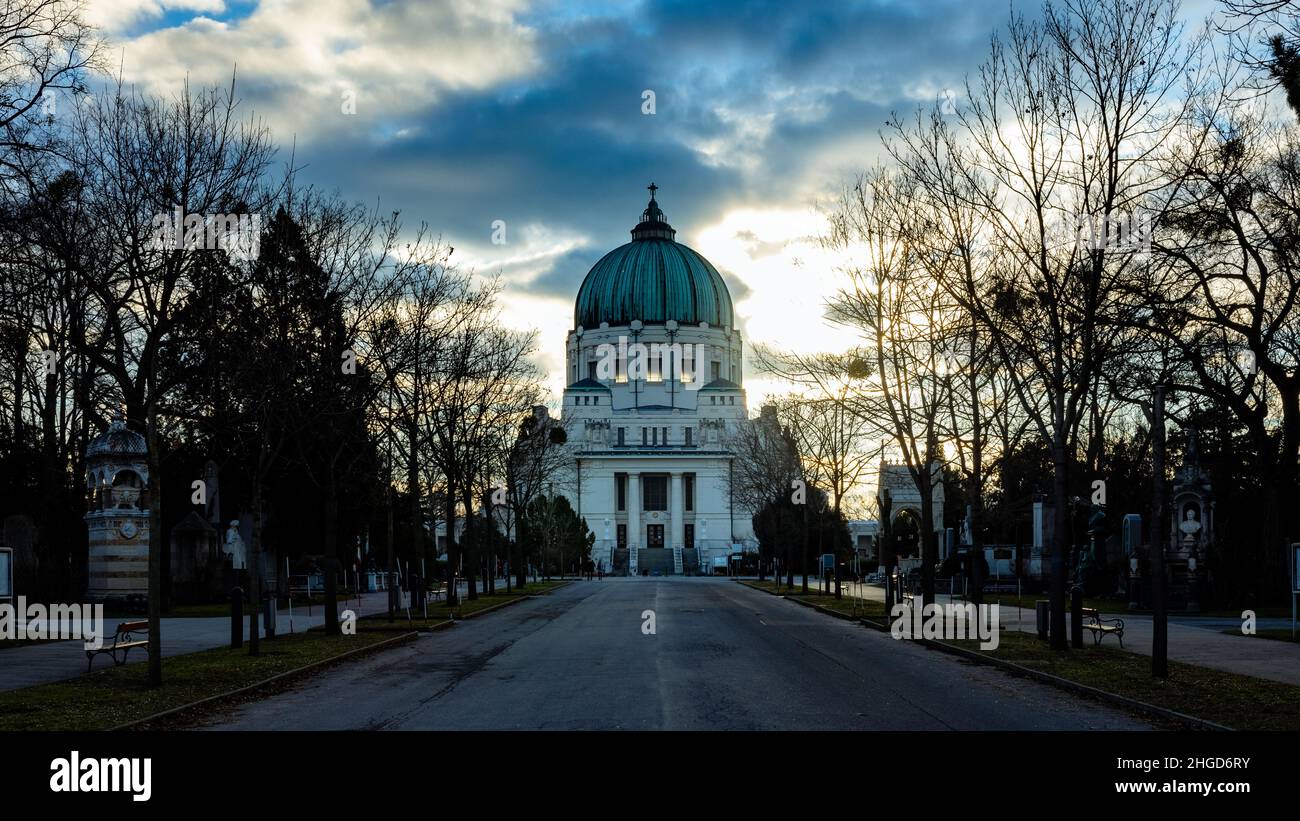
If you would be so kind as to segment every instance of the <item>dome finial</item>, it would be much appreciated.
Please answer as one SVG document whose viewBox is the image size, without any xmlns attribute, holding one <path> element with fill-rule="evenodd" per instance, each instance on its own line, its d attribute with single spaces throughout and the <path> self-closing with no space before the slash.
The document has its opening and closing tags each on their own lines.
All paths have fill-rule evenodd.
<svg viewBox="0 0 1300 821">
<path fill-rule="evenodd" d="M 668 223 L 655 198 L 656 193 L 659 187 L 652 181 L 647 187 L 651 194 L 650 199 L 641 217 L 641 221 L 631 232 L 634 240 L 651 239 L 663 239 L 674 240 L 675 232 Z"/>
</svg>

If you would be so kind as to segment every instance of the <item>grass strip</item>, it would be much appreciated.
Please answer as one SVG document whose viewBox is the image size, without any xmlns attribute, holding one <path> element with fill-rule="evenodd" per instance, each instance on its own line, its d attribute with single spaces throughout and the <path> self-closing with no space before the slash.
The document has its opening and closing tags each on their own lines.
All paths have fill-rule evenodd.
<svg viewBox="0 0 1300 821">
<path fill-rule="evenodd" d="M 281 674 L 388 640 L 391 634 L 359 632 L 352 636 L 329 636 L 313 631 L 261 642 L 261 655 L 249 657 L 246 645 L 243 649 L 217 648 L 163 659 L 163 686 L 151 689 L 147 684 L 147 663 L 108 667 L 71 679 L 0 693 L 0 730 L 91 730 L 110 729 L 166 711 L 253 685 Z"/>
</svg>

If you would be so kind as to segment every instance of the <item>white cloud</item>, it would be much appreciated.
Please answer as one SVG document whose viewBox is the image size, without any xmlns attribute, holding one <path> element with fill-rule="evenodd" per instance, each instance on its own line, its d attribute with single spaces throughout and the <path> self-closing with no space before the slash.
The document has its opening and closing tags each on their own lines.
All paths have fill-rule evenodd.
<svg viewBox="0 0 1300 821">
<path fill-rule="evenodd" d="M 219 14 L 226 10 L 225 0 L 88 0 L 85 5 L 85 20 L 109 34 L 118 33 L 136 24 L 160 18 L 168 11 L 172 10 Z"/>
<path fill-rule="evenodd" d="M 522 4 L 516 0 L 453 0 L 436 3 L 389 3 L 360 0 L 264 0 L 246 16 L 227 22 L 197 15 L 179 26 L 156 30 L 113 43 L 120 48 L 126 80 L 153 94 L 176 96 L 187 79 L 193 84 L 227 84 L 237 65 L 240 93 L 273 128 L 279 141 L 310 141 L 338 131 L 383 134 L 397 118 L 432 105 L 446 92 L 485 89 L 526 74 L 538 64 L 532 31 L 513 20 Z M 166 9 L 188 9 L 215 13 L 225 10 L 221 0 L 131 0 L 96 4 L 92 15 L 111 31 L 140 19 L 160 16 Z M 355 99 L 355 114 L 344 113 L 346 94 Z"/>
</svg>

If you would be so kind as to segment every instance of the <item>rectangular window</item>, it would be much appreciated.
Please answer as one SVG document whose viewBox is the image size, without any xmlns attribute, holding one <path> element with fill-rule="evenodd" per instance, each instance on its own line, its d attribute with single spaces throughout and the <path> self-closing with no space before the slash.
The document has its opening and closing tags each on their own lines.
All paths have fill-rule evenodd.
<svg viewBox="0 0 1300 821">
<path fill-rule="evenodd" d="M 617 541 L 617 547 L 620 549 L 627 549 L 628 545 L 627 538 L 627 524 L 618 524 L 616 537 Z"/>
<path fill-rule="evenodd" d="M 662 444 L 666 446 L 669 444 L 668 427 L 662 427 Z"/>
<path fill-rule="evenodd" d="M 648 438 L 647 433 L 647 428 L 642 426 L 641 431 L 641 444 L 643 447 L 647 445 Z"/>
<path fill-rule="evenodd" d="M 711 364 L 711 369 L 712 379 L 716 381 L 720 378 L 720 361 L 714 360 Z"/>
<path fill-rule="evenodd" d="M 617 511 L 623 511 L 626 509 L 626 498 L 627 478 L 626 474 L 616 474 L 615 477 L 617 504 Z"/>
<path fill-rule="evenodd" d="M 650 548 L 664 548 L 664 525 L 660 524 L 651 524 L 647 526 L 647 546 Z"/>
<path fill-rule="evenodd" d="M 684 442 L 685 446 L 690 447 L 693 445 L 693 429 L 690 427 L 684 427 Z"/>
<path fill-rule="evenodd" d="M 597 376 L 597 363 L 594 361 L 588 361 L 588 371 L 587 375 L 589 379 L 596 380 Z"/>
<path fill-rule="evenodd" d="M 695 478 L 695 474 L 685 474 L 683 478 L 684 511 L 689 512 L 694 512 Z"/>
<path fill-rule="evenodd" d="M 652 440 L 651 444 L 656 446 L 659 444 L 658 437 L 658 428 L 651 428 L 651 434 Z"/>
<path fill-rule="evenodd" d="M 684 548 L 689 549 L 693 549 L 695 546 L 695 539 L 694 526 L 691 522 L 684 525 L 684 535 L 683 533 Z"/>
<path fill-rule="evenodd" d="M 642 483 L 643 491 L 643 509 L 647 511 L 667 511 L 667 476 L 645 476 Z"/>
<path fill-rule="evenodd" d="M 617 430 L 617 446 L 623 446 L 626 444 L 625 439 L 625 428 L 619 427 Z"/>
</svg>

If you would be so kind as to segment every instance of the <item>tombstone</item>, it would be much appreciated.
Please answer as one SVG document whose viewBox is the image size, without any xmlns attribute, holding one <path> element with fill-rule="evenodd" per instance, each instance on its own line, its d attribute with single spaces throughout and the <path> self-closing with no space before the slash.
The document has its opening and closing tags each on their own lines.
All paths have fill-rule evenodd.
<svg viewBox="0 0 1300 821">
<path fill-rule="evenodd" d="M 1041 583 L 1046 583 L 1050 580 L 1051 570 L 1050 552 L 1055 531 L 1054 506 L 1047 505 L 1041 498 L 1033 502 L 1032 511 L 1032 542 L 1028 562 L 1027 575 Z"/>
<path fill-rule="evenodd" d="M 15 588 L 29 593 L 36 588 L 39 560 L 36 549 L 37 537 L 37 529 L 33 518 L 25 514 L 16 514 L 5 517 L 0 535 L 0 543 L 12 549 L 11 568 Z"/>
<path fill-rule="evenodd" d="M 219 469 L 215 462 L 209 459 L 205 464 L 204 477 L 206 496 L 205 513 L 208 522 L 214 530 L 221 527 Z"/>
<path fill-rule="evenodd" d="M 172 600 L 187 603 L 209 600 L 221 594 L 223 577 L 223 556 L 219 548 L 217 531 L 196 511 L 191 511 L 170 533 L 170 574 Z"/>
<path fill-rule="evenodd" d="M 1140 514 L 1131 513 L 1125 515 L 1122 526 L 1122 540 L 1123 554 L 1125 559 L 1132 557 L 1142 543 L 1142 518 Z"/>
<path fill-rule="evenodd" d="M 11 549 L 5 546 L 0 546 L 0 603 L 11 603 L 16 594 L 13 581 L 13 553 Z"/>
<path fill-rule="evenodd" d="M 1206 560 L 1214 535 L 1214 499 L 1209 474 L 1199 463 L 1199 437 L 1196 429 L 1190 429 L 1183 463 L 1176 472 L 1171 494 L 1173 516 L 1166 552 L 1166 566 L 1169 577 L 1169 607 L 1198 611 L 1200 586 L 1207 570 Z"/>
</svg>

